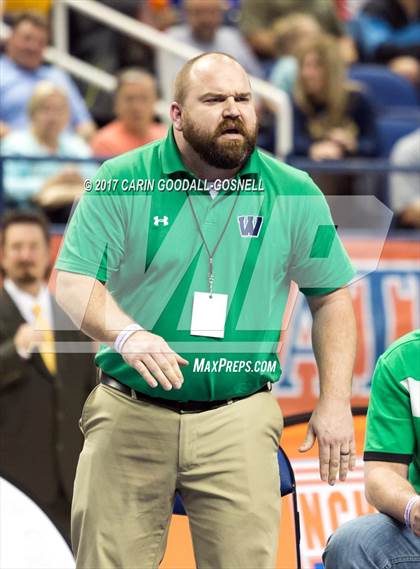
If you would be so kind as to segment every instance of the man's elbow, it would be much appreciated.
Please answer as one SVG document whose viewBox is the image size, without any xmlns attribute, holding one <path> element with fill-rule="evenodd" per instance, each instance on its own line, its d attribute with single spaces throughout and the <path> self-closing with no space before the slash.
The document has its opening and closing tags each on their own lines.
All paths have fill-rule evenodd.
<svg viewBox="0 0 420 569">
<path fill-rule="evenodd" d="M 365 497 L 367 501 L 370 505 L 375 506 L 374 501 L 371 484 L 370 484 L 368 479 L 365 479 Z"/>
<path fill-rule="evenodd" d="M 55 298 L 60 307 L 68 314 L 75 324 L 81 326 L 85 315 L 88 303 L 94 289 L 96 280 L 92 277 L 64 271 L 58 271 L 56 282 Z"/>
<path fill-rule="evenodd" d="M 57 276 L 55 290 L 55 297 L 58 304 L 65 310 L 68 303 L 72 296 L 72 292 L 74 288 L 74 274 L 63 271 L 57 271 Z"/>
</svg>

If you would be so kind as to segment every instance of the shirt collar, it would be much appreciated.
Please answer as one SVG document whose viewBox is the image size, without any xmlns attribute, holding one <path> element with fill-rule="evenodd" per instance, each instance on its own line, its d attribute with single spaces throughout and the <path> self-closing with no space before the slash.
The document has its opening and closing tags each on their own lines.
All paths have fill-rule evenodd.
<svg viewBox="0 0 420 569">
<path fill-rule="evenodd" d="M 18 287 L 14 281 L 9 278 L 5 278 L 4 283 L 4 288 L 15 301 L 25 302 L 27 304 L 41 304 L 45 301 L 48 296 L 48 290 L 45 284 L 42 284 L 40 289 L 38 295 L 35 297 L 23 290 Z"/>
<path fill-rule="evenodd" d="M 167 135 L 160 147 L 160 155 L 163 173 L 168 175 L 180 172 L 183 172 L 191 176 L 195 177 L 187 168 L 183 162 L 173 134 L 173 127 L 169 127 Z M 259 151 L 255 148 L 254 150 L 241 170 L 237 173 L 235 177 L 240 177 L 251 174 L 258 174 L 260 169 L 260 164 Z"/>
</svg>

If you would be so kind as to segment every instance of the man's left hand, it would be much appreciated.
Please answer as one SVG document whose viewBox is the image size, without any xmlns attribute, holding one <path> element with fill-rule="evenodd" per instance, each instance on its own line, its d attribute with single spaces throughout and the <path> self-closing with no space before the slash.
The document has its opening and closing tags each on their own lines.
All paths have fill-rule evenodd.
<svg viewBox="0 0 420 569">
<path fill-rule="evenodd" d="M 318 439 L 321 480 L 328 481 L 329 485 L 334 485 L 338 474 L 341 481 L 345 481 L 348 471 L 354 469 L 356 460 L 353 421 L 350 404 L 336 401 L 320 401 L 314 411 L 309 422 L 305 440 L 299 449 L 300 452 L 306 452 L 313 447 L 316 439 Z"/>
</svg>

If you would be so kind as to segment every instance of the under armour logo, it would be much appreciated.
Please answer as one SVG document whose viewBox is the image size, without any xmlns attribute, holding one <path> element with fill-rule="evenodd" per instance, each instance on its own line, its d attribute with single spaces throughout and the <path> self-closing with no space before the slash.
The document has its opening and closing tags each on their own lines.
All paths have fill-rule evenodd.
<svg viewBox="0 0 420 569">
<path fill-rule="evenodd" d="M 166 226 L 170 223 L 169 222 L 168 216 L 164 216 L 161 218 L 158 217 L 160 216 L 154 216 L 153 220 L 154 224 L 154 226 L 158 226 L 161 224 L 165 226 Z"/>
<path fill-rule="evenodd" d="M 241 237 L 258 237 L 262 224 L 263 220 L 263 216 L 246 215 L 248 216 L 238 216 L 238 220 Z"/>
</svg>

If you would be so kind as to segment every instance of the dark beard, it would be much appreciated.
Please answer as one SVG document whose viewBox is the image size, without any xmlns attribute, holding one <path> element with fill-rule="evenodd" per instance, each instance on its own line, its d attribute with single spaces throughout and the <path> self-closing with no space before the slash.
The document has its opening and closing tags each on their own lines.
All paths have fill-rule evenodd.
<svg viewBox="0 0 420 569">
<path fill-rule="evenodd" d="M 28 285 L 36 283 L 39 279 L 39 277 L 38 277 L 33 274 L 32 273 L 30 268 L 24 268 L 26 269 L 22 271 L 18 274 L 14 276 L 14 282 L 18 285 Z"/>
<path fill-rule="evenodd" d="M 200 157 L 204 161 L 211 166 L 222 169 L 232 169 L 242 166 L 247 160 L 256 146 L 257 128 L 252 132 L 248 131 L 240 119 L 226 119 L 219 125 L 214 133 L 210 134 L 200 129 L 197 124 L 193 123 L 188 116 L 184 118 L 183 135 L 186 140 Z M 243 136 L 243 140 L 230 140 L 222 142 L 219 137 L 227 128 L 234 128 Z"/>
</svg>

